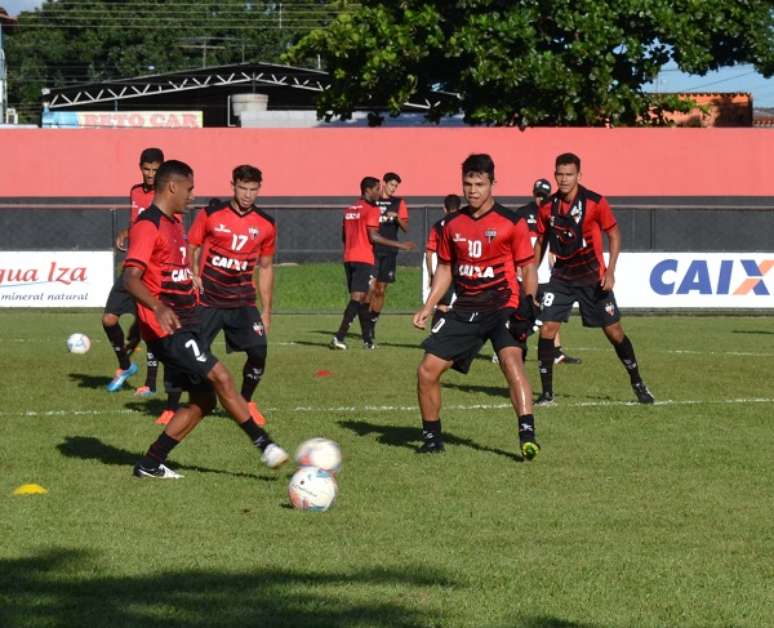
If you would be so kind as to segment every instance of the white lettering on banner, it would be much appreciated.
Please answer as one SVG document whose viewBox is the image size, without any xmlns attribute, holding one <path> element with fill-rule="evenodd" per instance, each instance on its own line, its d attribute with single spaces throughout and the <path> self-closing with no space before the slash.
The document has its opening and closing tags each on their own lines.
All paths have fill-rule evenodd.
<svg viewBox="0 0 774 628">
<path fill-rule="evenodd" d="M 61 251 L 41 252 L 19 251 L 0 251 L 0 307 L 103 307 L 114 281 L 113 251 Z"/>
<path fill-rule="evenodd" d="M 134 128 L 203 128 L 203 113 L 199 111 L 145 111 L 103 112 L 73 112 L 77 117 L 79 127 Z"/>
</svg>

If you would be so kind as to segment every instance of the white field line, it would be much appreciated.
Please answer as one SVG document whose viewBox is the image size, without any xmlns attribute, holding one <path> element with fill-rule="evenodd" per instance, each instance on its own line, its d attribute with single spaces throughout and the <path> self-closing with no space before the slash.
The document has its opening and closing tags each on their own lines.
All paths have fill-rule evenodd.
<svg viewBox="0 0 774 628">
<path fill-rule="evenodd" d="M 418 412 L 417 405 L 365 405 L 363 406 L 334 406 L 330 407 L 298 406 L 291 408 L 268 407 L 261 409 L 265 412 L 300 413 L 357 413 L 412 412 Z M 139 410 L 123 409 L 109 410 L 60 410 L 40 411 L 30 410 L 22 412 L 0 412 L 0 417 L 47 417 L 70 416 L 104 416 L 148 414 Z M 656 401 L 654 405 L 659 406 L 722 405 L 746 405 L 774 403 L 774 398 L 737 398 L 722 400 L 668 400 Z M 606 401 L 564 402 L 560 401 L 548 406 L 542 406 L 541 409 L 549 409 L 560 410 L 568 408 L 591 407 L 621 407 L 642 405 L 634 401 Z M 511 403 L 492 403 L 490 404 L 465 404 L 444 406 L 444 410 L 497 410 L 511 408 Z"/>
</svg>

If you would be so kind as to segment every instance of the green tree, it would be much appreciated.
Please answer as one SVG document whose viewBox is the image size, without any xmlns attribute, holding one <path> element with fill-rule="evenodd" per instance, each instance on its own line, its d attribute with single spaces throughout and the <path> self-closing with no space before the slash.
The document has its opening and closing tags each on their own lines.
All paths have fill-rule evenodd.
<svg viewBox="0 0 774 628">
<path fill-rule="evenodd" d="M 24 121 L 35 121 L 40 113 L 41 88 L 116 79 L 199 67 L 253 61 L 278 62 L 290 45 L 312 29 L 329 23 L 339 12 L 337 3 L 319 0 L 311 1 L 258 2 L 251 0 L 225 0 L 193 2 L 188 0 L 48 0 L 37 10 L 20 13 L 16 29 L 4 38 L 9 76 L 9 105 L 20 111 Z"/>
<path fill-rule="evenodd" d="M 517 126 L 554 125 L 602 126 L 606 125 L 664 124 L 663 111 L 690 109 L 691 101 L 645 93 L 642 86 L 656 79 L 660 69 L 671 60 L 683 71 L 697 74 L 740 63 L 751 63 L 767 77 L 774 73 L 774 33 L 771 2 L 767 0 L 396 0 L 365 3 L 343 14 L 327 27 L 310 32 L 285 57 L 294 64 L 321 57 L 332 78 L 331 87 L 318 98 L 318 116 L 349 118 L 354 110 L 361 107 L 397 114 L 406 101 L 426 98 L 433 104 L 427 116 L 432 120 L 462 111 L 468 123 Z"/>
</svg>

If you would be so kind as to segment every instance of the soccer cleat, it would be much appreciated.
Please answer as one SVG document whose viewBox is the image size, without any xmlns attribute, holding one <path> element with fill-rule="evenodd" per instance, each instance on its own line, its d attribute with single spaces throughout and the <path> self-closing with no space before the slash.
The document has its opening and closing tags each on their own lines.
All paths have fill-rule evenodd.
<svg viewBox="0 0 774 628">
<path fill-rule="evenodd" d="M 534 459 L 538 454 L 540 450 L 539 444 L 533 440 L 525 440 L 520 443 L 520 448 L 522 456 L 525 460 L 530 461 Z"/>
<path fill-rule="evenodd" d="M 261 461 L 270 468 L 275 469 L 279 467 L 287 461 L 289 457 L 286 451 L 274 443 L 270 443 L 263 452 L 261 456 Z"/>
<path fill-rule="evenodd" d="M 655 401 L 655 399 L 643 381 L 637 383 L 632 385 L 632 388 L 637 398 L 637 401 L 642 404 L 653 404 Z"/>
<path fill-rule="evenodd" d="M 161 463 L 156 467 L 146 467 L 140 461 L 134 466 L 133 473 L 134 477 L 143 478 L 170 479 L 179 479 L 185 477 Z"/>
<path fill-rule="evenodd" d="M 346 343 L 340 340 L 335 336 L 334 336 L 329 344 L 329 348 L 333 350 L 346 350 L 347 348 Z"/>
<path fill-rule="evenodd" d="M 251 417 L 256 424 L 262 427 L 264 427 L 267 423 L 266 419 L 258 409 L 254 402 L 251 401 L 247 403 L 249 409 Z"/>
<path fill-rule="evenodd" d="M 552 393 L 544 392 L 535 400 L 534 405 L 542 406 L 551 405 L 554 403 L 554 398 Z"/>
<path fill-rule="evenodd" d="M 128 378 L 137 373 L 139 369 L 135 363 L 130 363 L 130 367 L 125 370 L 118 369 L 116 372 L 114 377 L 107 386 L 108 392 L 116 392 L 121 388 Z"/>
<path fill-rule="evenodd" d="M 147 386 L 140 386 L 134 390 L 134 395 L 138 397 L 149 397 L 154 395 L 156 391 Z"/>
<path fill-rule="evenodd" d="M 416 454 L 439 454 L 445 452 L 445 447 L 441 438 L 436 437 L 426 439 L 420 447 L 416 449 Z"/>
<path fill-rule="evenodd" d="M 175 411 L 167 409 L 162 412 L 162 414 L 153 422 L 157 425 L 167 425 L 174 416 L 175 415 Z"/>
<path fill-rule="evenodd" d="M 374 342 L 372 341 L 364 341 L 363 344 L 363 349 L 372 351 L 375 350 L 376 346 Z"/>
<path fill-rule="evenodd" d="M 554 364 L 582 364 L 582 359 L 574 357 L 568 355 L 563 352 L 559 352 L 554 359 Z"/>
</svg>

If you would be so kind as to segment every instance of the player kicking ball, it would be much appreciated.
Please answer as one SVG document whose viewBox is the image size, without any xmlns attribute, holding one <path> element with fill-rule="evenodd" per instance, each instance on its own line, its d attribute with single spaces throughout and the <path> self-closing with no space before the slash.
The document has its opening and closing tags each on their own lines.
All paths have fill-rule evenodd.
<svg viewBox="0 0 774 628">
<path fill-rule="evenodd" d="M 451 309 L 432 327 L 430 336 L 423 342 L 425 354 L 418 368 L 418 397 L 422 421 L 422 443 L 417 453 L 442 453 L 444 449 L 440 415 L 441 405 L 441 377 L 450 368 L 466 373 L 484 343 L 490 340 L 499 358 L 499 364 L 508 384 L 512 404 L 516 413 L 521 453 L 526 460 L 532 460 L 539 452 L 532 409 L 532 391 L 524 369 L 523 357 L 527 339 L 537 314 L 537 307 L 534 300 L 537 288 L 537 274 L 529 231 L 524 221 L 495 201 L 493 194 L 495 164 L 488 154 L 469 155 L 462 165 L 462 185 L 467 206 L 447 217 L 438 235 L 437 253 L 438 261 L 429 296 L 423 308 L 413 316 L 413 325 L 423 330 L 434 309 L 453 283 L 457 299 Z M 521 269 L 526 298 L 520 301 L 516 267 Z"/>
<path fill-rule="evenodd" d="M 190 399 L 188 406 L 181 406 L 145 455 L 134 467 L 134 475 L 141 478 L 173 479 L 183 477 L 165 465 L 169 453 L 215 408 L 216 396 L 262 454 L 261 459 L 269 468 L 277 468 L 289 459 L 287 453 L 272 441 L 268 433 L 252 420 L 247 403 L 237 391 L 231 373 L 211 353 L 199 334 L 200 308 L 187 258 L 187 249 L 183 225 L 177 216 L 185 212 L 193 197 L 194 178 L 192 168 L 183 162 L 172 160 L 163 163 L 156 174 L 154 202 L 138 219 L 131 228 L 129 250 L 124 265 L 124 283 L 136 300 L 142 335 L 150 349 L 165 366 L 165 377 L 171 386 L 189 391 Z"/>
</svg>

